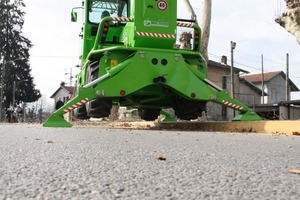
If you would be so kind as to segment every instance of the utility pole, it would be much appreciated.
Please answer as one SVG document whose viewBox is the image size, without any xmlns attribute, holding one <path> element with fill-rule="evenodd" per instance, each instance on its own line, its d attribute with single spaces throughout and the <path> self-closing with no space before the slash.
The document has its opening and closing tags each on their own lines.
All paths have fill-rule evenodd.
<svg viewBox="0 0 300 200">
<path fill-rule="evenodd" d="M 16 95 L 15 96 L 17 85 L 22 82 L 27 81 L 27 79 L 23 79 L 25 80 L 15 81 L 13 83 L 13 101 L 12 106 L 13 104 L 13 108 L 14 110 L 16 99 L 15 97 Z"/>
<path fill-rule="evenodd" d="M 290 100 L 290 96 L 289 81 L 289 55 L 287 52 L 286 57 L 286 101 L 289 101 Z"/>
<path fill-rule="evenodd" d="M 16 85 L 16 81 L 14 81 L 13 84 L 13 104 L 12 102 L 13 109 L 14 111 L 15 105 L 15 97 Z"/>
<path fill-rule="evenodd" d="M 3 98 L 4 86 L 5 70 L 6 72 L 5 68 L 6 64 L 12 62 L 16 61 L 17 60 L 21 60 L 25 58 L 19 58 L 12 60 L 6 62 L 5 58 L 3 58 L 3 62 L 2 66 L 0 70 L 1 74 L 1 86 L 0 90 L 1 88 L 0 95 L 0 123 L 2 123 L 3 117 L 2 119 L 3 115 L 3 100 L 4 100 Z"/>
<path fill-rule="evenodd" d="M 263 53 L 261 56 L 261 60 L 262 72 L 261 76 L 262 90 L 262 104 L 264 104 L 264 62 Z"/>
<path fill-rule="evenodd" d="M 4 84 L 5 72 L 5 68 L 6 62 L 4 58 L 3 63 L 4 64 L 2 64 L 0 72 L 1 72 L 1 86 L 0 90 L 1 88 L 0 95 L 0 123 L 2 123 L 3 117 L 2 119 L 3 113 L 3 100 Z"/>
<path fill-rule="evenodd" d="M 231 96 L 234 100 L 235 99 L 235 95 L 234 82 L 235 82 L 234 79 L 234 59 L 233 52 L 235 51 L 233 51 L 236 47 L 236 43 L 232 41 L 231 42 Z M 235 110 L 233 110 L 233 117 L 235 117 Z"/>
<path fill-rule="evenodd" d="M 72 68 L 70 68 L 70 73 L 65 73 L 65 75 L 69 75 L 69 79 L 70 83 L 69 81 L 69 86 L 72 86 L 73 85 L 73 81 L 72 81 L 74 77 L 73 78 L 72 72 Z"/>
<path fill-rule="evenodd" d="M 234 100 L 235 96 L 234 92 L 235 94 L 234 86 L 234 69 L 233 64 L 234 66 L 233 50 L 235 49 L 236 45 L 236 43 L 232 41 L 231 42 L 231 96 Z"/>
</svg>

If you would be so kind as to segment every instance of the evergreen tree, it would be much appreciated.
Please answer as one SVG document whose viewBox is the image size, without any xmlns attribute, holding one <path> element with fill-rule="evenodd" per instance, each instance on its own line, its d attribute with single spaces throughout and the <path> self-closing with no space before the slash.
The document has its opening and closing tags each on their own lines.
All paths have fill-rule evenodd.
<svg viewBox="0 0 300 200">
<path fill-rule="evenodd" d="M 38 100 L 41 96 L 40 91 L 35 89 L 35 85 L 33 81 L 33 78 L 30 73 L 31 71 L 29 63 L 29 50 L 32 46 L 31 41 L 23 35 L 22 30 L 24 22 L 24 18 L 25 12 L 21 9 L 25 7 L 23 0 L 0 0 L 0 63 L 2 68 L 1 72 L 1 78 L 3 78 L 4 85 L 3 86 L 3 92 L 4 102 L 3 107 L 7 108 L 13 100 L 13 88 L 14 82 L 16 87 L 15 94 L 15 102 L 18 103 L 22 101 L 25 102 L 33 102 Z"/>
</svg>

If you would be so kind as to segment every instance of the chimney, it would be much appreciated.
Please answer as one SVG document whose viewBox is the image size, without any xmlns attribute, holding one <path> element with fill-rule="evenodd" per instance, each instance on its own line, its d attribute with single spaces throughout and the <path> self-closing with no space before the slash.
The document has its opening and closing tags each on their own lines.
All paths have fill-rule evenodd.
<svg viewBox="0 0 300 200">
<path fill-rule="evenodd" d="M 227 65 L 227 58 L 224 54 L 221 58 L 221 64 Z"/>
<path fill-rule="evenodd" d="M 65 82 L 61 82 L 60 86 L 64 87 L 65 86 Z"/>
</svg>

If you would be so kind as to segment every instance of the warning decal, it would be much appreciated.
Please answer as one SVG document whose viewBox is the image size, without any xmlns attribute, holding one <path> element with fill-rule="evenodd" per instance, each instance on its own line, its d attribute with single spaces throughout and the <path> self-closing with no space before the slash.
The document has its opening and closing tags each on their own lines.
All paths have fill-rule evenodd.
<svg viewBox="0 0 300 200">
<path fill-rule="evenodd" d="M 163 0 L 159 0 L 157 3 L 157 8 L 162 11 L 166 10 L 168 6 L 167 2 L 166 2 Z"/>
</svg>

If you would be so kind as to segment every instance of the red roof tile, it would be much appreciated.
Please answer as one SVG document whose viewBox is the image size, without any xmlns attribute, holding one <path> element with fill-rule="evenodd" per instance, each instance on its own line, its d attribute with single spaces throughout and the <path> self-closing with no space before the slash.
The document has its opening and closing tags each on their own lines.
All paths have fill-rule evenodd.
<svg viewBox="0 0 300 200">
<path fill-rule="evenodd" d="M 68 91 L 71 93 L 69 94 L 73 94 L 74 90 L 74 87 L 72 86 L 61 86 L 64 88 Z"/>
<path fill-rule="evenodd" d="M 243 78 L 247 80 L 249 82 L 253 83 L 257 83 L 261 82 L 262 78 L 262 74 L 252 74 L 248 75 L 244 75 L 240 77 Z M 264 73 L 264 81 L 269 81 L 276 76 L 281 73 L 283 72 L 281 71 L 277 71 L 275 72 L 270 72 Z"/>
</svg>

